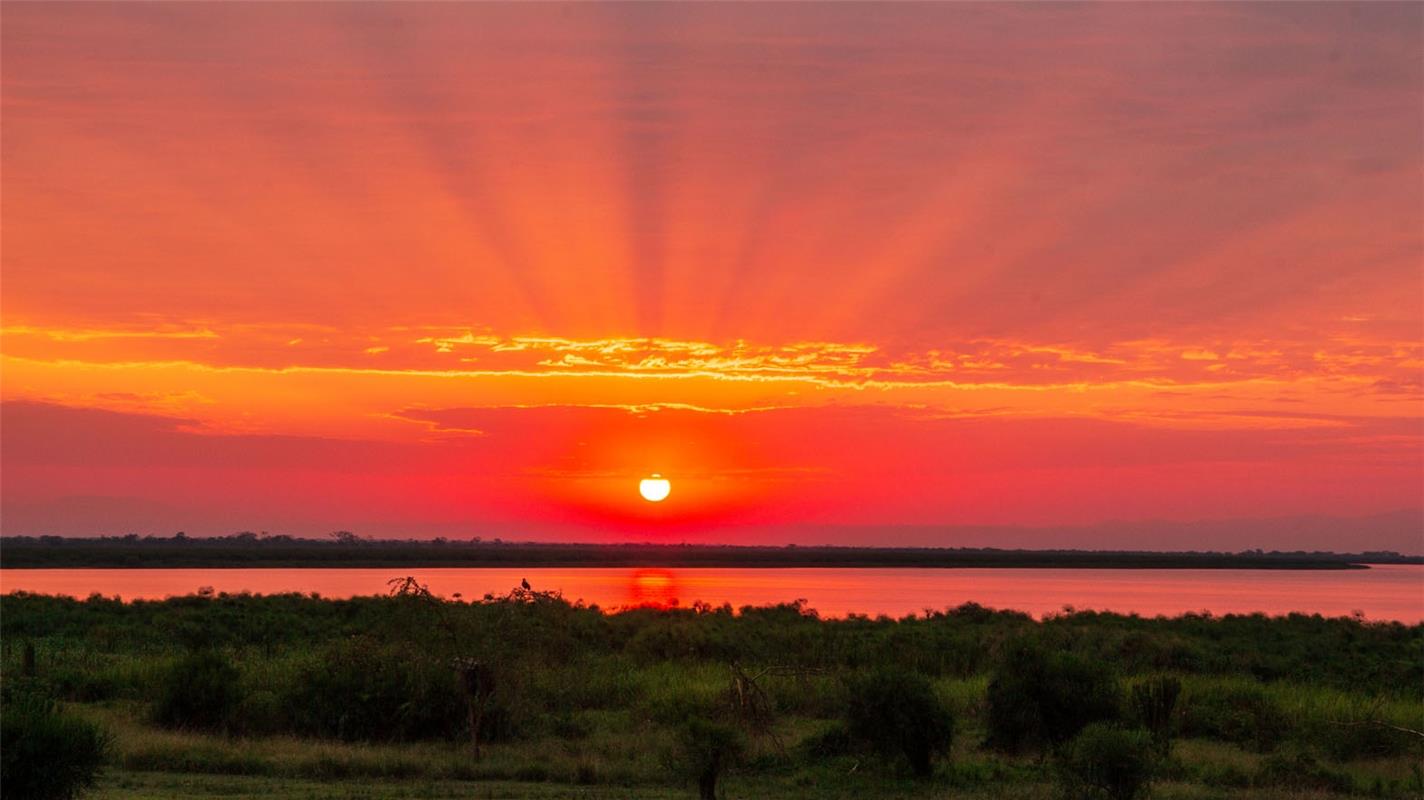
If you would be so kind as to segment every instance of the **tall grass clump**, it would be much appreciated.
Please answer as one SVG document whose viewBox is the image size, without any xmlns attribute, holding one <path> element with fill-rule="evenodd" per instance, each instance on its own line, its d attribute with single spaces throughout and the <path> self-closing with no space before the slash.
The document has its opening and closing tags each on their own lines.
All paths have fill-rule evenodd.
<svg viewBox="0 0 1424 800">
<path fill-rule="evenodd" d="M 1172 676 L 1153 676 L 1133 684 L 1130 692 L 1133 715 L 1139 724 L 1151 734 L 1158 755 L 1165 756 L 1169 754 L 1176 725 L 1175 715 L 1178 698 L 1181 692 L 1181 681 Z"/>
<path fill-rule="evenodd" d="M 109 736 L 95 724 L 63 713 L 52 699 L 36 691 L 6 692 L 0 718 L 0 783 L 5 797 L 35 800 L 67 800 L 78 797 L 94 784 L 105 761 L 109 745 Z"/>
<path fill-rule="evenodd" d="M 1117 682 L 1105 664 L 1089 661 L 1073 653 L 1048 650 L 1036 642 L 1019 641 L 1006 648 L 986 690 L 988 733 L 986 744 L 996 749 L 1012 752 L 1053 747 L 1068 741 L 1090 723 L 1115 719 L 1119 712 L 1120 700 Z"/>
<path fill-rule="evenodd" d="M 949 752 L 953 739 L 955 719 L 924 676 L 904 669 L 883 668 L 872 672 L 855 676 L 848 681 L 846 719 L 847 729 L 851 736 L 884 755 L 904 756 L 915 776 L 926 777 L 932 774 L 934 757 Z"/>
</svg>

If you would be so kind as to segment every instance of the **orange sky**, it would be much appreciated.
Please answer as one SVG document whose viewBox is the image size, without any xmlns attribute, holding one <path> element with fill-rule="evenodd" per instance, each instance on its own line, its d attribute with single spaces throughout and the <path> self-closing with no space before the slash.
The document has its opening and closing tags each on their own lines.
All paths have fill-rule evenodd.
<svg viewBox="0 0 1424 800">
<path fill-rule="evenodd" d="M 1117 546 L 1088 527 L 1108 520 L 1150 520 L 1128 544 L 1152 549 L 1199 546 L 1177 521 L 1367 516 L 1396 512 L 1387 526 L 1354 522 L 1308 540 L 1311 547 L 1424 549 L 1424 7 L 1417 4 L 905 5 L 77 4 L 4 3 L 3 18 L 3 303 L 0 521 L 6 534 L 266 530 L 312 535 L 340 527 L 378 535 L 988 544 L 955 526 L 1032 526 L 1063 532 L 1022 539 L 1037 546 Z M 637 498 L 636 479 L 655 470 L 674 480 L 673 497 L 656 507 Z M 1289 532 L 1253 538 L 1247 525 L 1212 546 L 1292 546 Z"/>
</svg>

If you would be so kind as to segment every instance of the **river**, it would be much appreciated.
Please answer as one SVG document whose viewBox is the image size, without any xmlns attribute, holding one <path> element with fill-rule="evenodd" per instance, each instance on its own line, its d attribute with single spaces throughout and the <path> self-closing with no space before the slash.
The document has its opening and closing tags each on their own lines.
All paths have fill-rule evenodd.
<svg viewBox="0 0 1424 800">
<path fill-rule="evenodd" d="M 1424 565 L 1382 565 L 1361 571 L 1220 570 L 873 568 L 456 568 L 22 569 L 0 570 L 0 592 L 23 591 L 84 597 L 94 593 L 131 600 L 186 595 L 207 588 L 226 593 L 318 593 L 324 597 L 340 598 L 384 593 L 390 579 L 411 575 L 439 596 L 478 599 L 489 593 L 500 596 L 527 579 L 536 590 L 560 590 L 565 597 L 610 609 L 641 605 L 764 605 L 801 600 L 824 616 L 842 617 L 851 614 L 900 616 L 972 602 L 989 607 L 1020 610 L 1038 617 L 1069 607 L 1153 616 L 1205 611 L 1218 615 L 1261 612 L 1272 615 L 1298 612 L 1337 616 L 1361 613 L 1370 620 L 1424 622 Z"/>
</svg>

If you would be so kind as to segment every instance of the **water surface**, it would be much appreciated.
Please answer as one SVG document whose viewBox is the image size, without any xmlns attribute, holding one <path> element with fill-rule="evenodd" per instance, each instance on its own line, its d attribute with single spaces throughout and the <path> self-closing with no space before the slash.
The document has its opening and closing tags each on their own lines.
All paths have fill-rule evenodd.
<svg viewBox="0 0 1424 800">
<path fill-rule="evenodd" d="M 972 602 L 991 607 L 1020 610 L 1039 616 L 1069 607 L 1154 616 L 1206 611 L 1216 614 L 1261 612 L 1274 615 L 1298 612 L 1338 616 L 1360 613 L 1372 620 L 1424 621 L 1424 565 L 1384 565 L 1365 570 L 1214 570 L 878 568 L 470 568 L 26 569 L 0 570 L 0 592 L 24 591 L 84 597 L 94 593 L 131 600 L 187 595 L 204 588 L 231 593 L 312 593 L 338 598 L 385 593 L 389 579 L 411 575 L 440 596 L 478 599 L 489 593 L 503 595 L 526 578 L 535 589 L 561 591 L 566 597 L 609 609 L 641 605 L 767 605 L 801 599 L 825 616 L 856 614 L 900 616 Z"/>
</svg>

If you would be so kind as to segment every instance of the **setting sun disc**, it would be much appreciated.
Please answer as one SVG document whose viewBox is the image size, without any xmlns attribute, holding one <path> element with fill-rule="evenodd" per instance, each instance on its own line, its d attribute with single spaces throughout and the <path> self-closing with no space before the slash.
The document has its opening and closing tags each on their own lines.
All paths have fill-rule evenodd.
<svg viewBox="0 0 1424 800">
<path fill-rule="evenodd" d="M 670 481 L 659 474 L 655 473 L 649 477 L 642 479 L 639 484 L 639 492 L 644 499 L 650 502 L 660 502 L 667 498 L 670 493 Z"/>
</svg>

